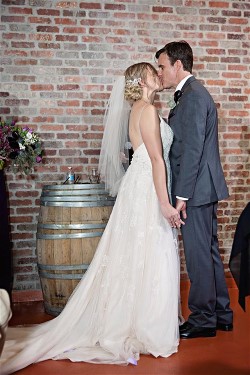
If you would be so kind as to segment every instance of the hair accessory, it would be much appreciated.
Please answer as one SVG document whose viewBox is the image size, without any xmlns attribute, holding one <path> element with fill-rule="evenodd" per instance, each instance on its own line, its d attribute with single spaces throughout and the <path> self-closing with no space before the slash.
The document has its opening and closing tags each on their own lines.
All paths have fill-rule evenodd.
<svg viewBox="0 0 250 375">
<path fill-rule="evenodd" d="M 136 86 L 141 82 L 141 78 L 135 78 L 132 80 L 126 80 L 126 84 L 129 84 L 133 86 Z"/>
</svg>

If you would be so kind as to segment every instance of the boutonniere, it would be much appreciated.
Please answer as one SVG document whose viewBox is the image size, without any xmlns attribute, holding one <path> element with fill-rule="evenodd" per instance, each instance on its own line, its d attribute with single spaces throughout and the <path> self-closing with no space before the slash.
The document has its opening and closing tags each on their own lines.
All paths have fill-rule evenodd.
<svg viewBox="0 0 250 375">
<path fill-rule="evenodd" d="M 167 102 L 168 105 L 170 109 L 173 109 L 176 105 L 175 101 L 174 100 L 173 96 L 170 96 Z"/>
</svg>

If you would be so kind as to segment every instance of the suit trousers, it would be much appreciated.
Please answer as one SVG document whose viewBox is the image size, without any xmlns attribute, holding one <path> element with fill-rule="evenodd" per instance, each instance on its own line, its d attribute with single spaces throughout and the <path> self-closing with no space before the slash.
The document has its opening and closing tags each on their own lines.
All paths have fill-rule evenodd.
<svg viewBox="0 0 250 375">
<path fill-rule="evenodd" d="M 190 281 L 190 288 L 188 304 L 191 313 L 188 320 L 192 325 L 203 327 L 216 327 L 216 323 L 228 324 L 232 323 L 233 317 L 233 313 L 229 306 L 230 302 L 224 272 L 223 264 L 219 253 L 217 233 L 217 202 L 199 206 L 193 206 L 187 207 L 187 218 L 182 228 L 182 233 L 187 270 Z"/>
</svg>

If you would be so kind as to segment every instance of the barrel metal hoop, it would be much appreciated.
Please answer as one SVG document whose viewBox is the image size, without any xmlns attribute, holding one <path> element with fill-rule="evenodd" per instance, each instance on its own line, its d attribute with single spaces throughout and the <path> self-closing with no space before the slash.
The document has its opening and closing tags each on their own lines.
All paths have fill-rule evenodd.
<svg viewBox="0 0 250 375">
<path fill-rule="evenodd" d="M 114 204 L 114 202 L 113 201 L 109 201 L 89 202 L 83 201 L 85 202 L 78 202 L 80 201 L 74 202 L 68 202 L 46 201 L 41 199 L 41 206 L 47 206 L 54 207 L 52 206 L 59 207 L 94 207 L 113 206 Z M 100 202 L 101 202 L 101 206 L 100 203 Z"/>
<path fill-rule="evenodd" d="M 82 229 L 101 229 L 106 227 L 106 223 L 104 224 L 52 224 L 38 223 L 37 226 L 38 229 L 47 229 L 62 230 L 66 229 L 70 230 L 77 229 L 77 230 Z"/>
<path fill-rule="evenodd" d="M 48 271 L 80 271 L 87 270 L 89 266 L 89 264 L 72 265 L 46 265 L 38 263 L 38 268 L 39 274 L 41 278 L 52 279 L 60 279 L 77 280 L 81 279 L 84 273 L 85 272 L 83 272 L 76 274 L 64 274 L 56 273 L 58 274 L 47 272 Z"/>
<path fill-rule="evenodd" d="M 39 274 L 41 278 L 51 279 L 72 280 L 78 280 L 82 279 L 83 275 L 83 273 L 81 274 L 52 274 L 42 271 L 40 271 Z"/>
<path fill-rule="evenodd" d="M 86 270 L 89 266 L 89 264 L 84 264 L 66 265 L 47 265 L 39 263 L 37 264 L 40 271 L 41 270 L 48 270 L 52 271 L 53 270 L 57 271 L 77 270 Z"/>
<path fill-rule="evenodd" d="M 83 196 L 91 196 L 95 195 L 102 196 L 104 195 L 111 199 L 115 199 L 113 197 L 109 196 L 105 190 L 96 189 L 92 190 L 69 190 L 65 191 L 51 190 L 44 190 L 43 188 L 42 195 L 43 196 L 48 196 L 50 197 L 62 195 L 63 196 L 72 196 L 76 195 Z"/>
<path fill-rule="evenodd" d="M 102 236 L 103 232 L 90 232 L 86 233 L 78 233 L 60 234 L 49 234 L 37 233 L 36 236 L 37 239 L 57 239 L 61 239 L 80 238 L 86 238 L 97 237 Z"/>
<path fill-rule="evenodd" d="M 108 196 L 102 197 L 104 196 L 93 195 L 89 196 L 79 195 L 72 195 L 72 194 L 68 196 L 62 195 L 50 196 L 46 195 L 45 197 L 42 193 L 41 197 L 41 201 L 49 201 L 70 202 L 100 202 L 110 200 Z"/>
</svg>

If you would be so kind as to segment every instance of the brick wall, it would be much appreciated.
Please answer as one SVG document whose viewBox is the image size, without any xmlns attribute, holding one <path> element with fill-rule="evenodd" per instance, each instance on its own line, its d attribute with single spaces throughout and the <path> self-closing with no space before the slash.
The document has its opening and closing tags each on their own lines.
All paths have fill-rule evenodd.
<svg viewBox="0 0 250 375">
<path fill-rule="evenodd" d="M 240 213 L 250 199 L 249 180 L 249 117 L 250 111 L 249 96 L 250 60 L 249 56 L 250 36 L 249 28 L 250 4 L 248 0 L 227 0 L 221 1 L 199 0 L 160 0 L 156 1 L 144 0 L 104 1 L 100 2 L 32 0 L 1 0 L 1 68 L 0 114 L 3 118 L 12 117 L 18 118 L 18 123 L 32 126 L 42 136 L 45 155 L 43 162 L 28 178 L 6 172 L 9 197 L 13 247 L 14 271 L 14 290 L 40 290 L 40 285 L 36 267 L 36 227 L 41 189 L 44 184 L 61 183 L 65 178 L 67 167 L 72 166 L 83 182 L 88 181 L 88 168 L 97 165 L 103 129 L 102 125 L 105 105 L 109 95 L 114 76 L 122 73 L 126 67 L 135 62 L 144 61 L 153 62 L 154 53 L 169 41 L 185 39 L 192 45 L 195 54 L 194 75 L 205 84 L 217 104 L 219 116 L 219 136 L 222 162 L 230 191 L 230 199 L 219 203 L 219 233 L 220 247 L 226 271 L 235 227 Z M 159 109 L 167 116 L 169 110 L 167 102 L 172 93 L 164 92 L 159 95 Z M 182 279 L 186 278 L 184 257 L 181 250 L 182 266 Z"/>
</svg>

